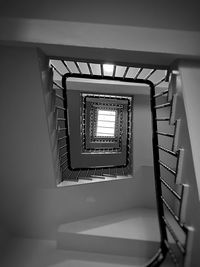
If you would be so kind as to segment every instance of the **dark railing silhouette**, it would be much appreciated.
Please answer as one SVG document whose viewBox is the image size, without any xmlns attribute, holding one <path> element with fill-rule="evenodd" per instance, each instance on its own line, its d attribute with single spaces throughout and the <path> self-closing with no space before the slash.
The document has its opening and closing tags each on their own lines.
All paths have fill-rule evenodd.
<svg viewBox="0 0 200 267">
<path fill-rule="evenodd" d="M 56 87 L 56 91 L 61 91 L 61 94 L 56 93 L 55 97 L 63 102 L 63 106 L 55 105 L 57 119 L 56 120 L 58 135 L 60 166 L 63 178 L 67 177 L 68 180 L 73 180 L 77 181 L 82 179 L 86 180 L 101 179 L 105 179 L 105 177 L 117 177 L 118 174 L 122 175 L 126 175 L 130 173 L 130 166 L 118 168 L 117 167 L 109 168 L 93 168 L 92 170 L 88 168 L 75 170 L 70 169 L 70 146 L 67 120 L 68 116 L 67 103 L 67 80 L 70 78 L 78 78 L 94 80 L 102 80 L 124 82 L 135 84 L 142 84 L 149 87 L 151 108 L 152 128 L 152 140 L 155 181 L 157 210 L 160 232 L 160 246 L 157 252 L 145 266 L 147 267 L 160 266 L 165 259 L 167 254 L 169 254 L 175 266 L 185 266 L 183 262 L 187 252 L 187 244 L 190 240 L 190 229 L 181 221 L 181 210 L 184 200 L 185 191 L 187 191 L 187 186 L 183 185 L 181 193 L 177 193 L 167 181 L 161 175 L 161 168 L 163 168 L 174 176 L 176 181 L 182 157 L 182 150 L 175 151 L 175 145 L 174 141 L 177 137 L 177 128 L 178 122 L 175 123 L 175 128 L 174 133 L 163 132 L 158 129 L 158 122 L 170 122 L 170 115 L 166 117 L 157 116 L 157 111 L 171 106 L 172 101 L 167 100 L 165 103 L 157 104 L 156 100 L 169 94 L 168 90 L 163 90 L 157 93 L 155 92 L 155 88 L 164 82 L 169 78 L 169 72 L 165 75 L 159 81 L 153 82 L 149 79 L 156 73 L 157 69 L 152 69 L 141 79 L 139 78 L 144 69 L 139 67 L 138 69 L 133 77 L 126 77 L 131 67 L 125 67 L 123 75 L 120 77 L 116 76 L 118 65 L 113 65 L 113 71 L 112 75 L 106 75 L 103 67 L 103 63 L 99 63 L 100 73 L 97 75 L 93 70 L 90 63 L 83 61 L 87 67 L 87 74 L 82 71 L 78 61 L 73 61 L 77 69 L 77 73 L 73 73 L 68 65 L 67 61 L 62 60 L 61 62 L 66 69 L 67 73 L 62 73 L 52 65 L 51 66 L 56 73 L 61 76 L 62 84 L 54 83 L 54 87 Z M 172 208 L 163 194 L 162 189 L 163 185 L 180 203 L 179 214 L 177 215 Z M 186 236 L 184 245 L 180 240 L 179 237 L 168 220 L 165 215 L 165 209 L 169 212 L 177 224 Z M 160 151 L 170 155 L 177 159 L 176 169 L 175 170 L 162 161 L 159 154 Z M 159 135 L 169 139 L 173 138 L 172 150 L 160 145 L 159 142 Z M 169 241 L 168 234 L 170 234 L 182 256 L 180 261 L 175 252 Z M 60 118 L 58 112 L 62 113 Z M 58 123 L 62 123 L 60 127 Z"/>
</svg>

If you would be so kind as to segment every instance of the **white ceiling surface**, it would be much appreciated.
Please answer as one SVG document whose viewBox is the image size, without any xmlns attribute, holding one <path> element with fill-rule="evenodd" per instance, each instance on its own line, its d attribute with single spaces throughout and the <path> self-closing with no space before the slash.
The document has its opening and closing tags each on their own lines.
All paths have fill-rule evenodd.
<svg viewBox="0 0 200 267">
<path fill-rule="evenodd" d="M 53 76 L 54 81 L 61 81 L 62 77 L 61 75 L 63 75 L 68 72 L 68 71 L 64 65 L 61 60 L 50 60 L 50 65 L 52 64 L 60 73 L 59 75 L 55 70 Z M 161 79 L 165 77 L 166 71 L 164 70 L 156 70 L 149 79 L 150 80 L 154 83 L 158 83 Z M 137 73 L 139 69 L 139 68 L 130 67 L 126 75 L 126 78 L 134 78 Z M 93 74 L 97 75 L 101 75 L 100 64 L 96 64 L 92 63 L 90 64 Z M 127 66 L 117 66 L 116 69 L 115 77 L 123 77 L 126 67 Z M 82 73 L 85 74 L 90 74 L 86 63 L 82 62 L 78 62 L 79 67 Z M 70 61 L 67 61 L 67 65 L 72 73 L 79 73 L 79 72 L 74 62 Z M 137 78 L 141 79 L 145 78 L 152 69 L 145 69 L 145 67 Z M 158 86 L 161 87 L 167 87 L 168 83 L 164 82 L 163 82 Z M 104 72 L 104 74 L 108 76 L 112 76 L 112 72 L 108 73 Z M 117 83 L 113 81 L 109 81 L 110 84 Z M 85 79 L 85 83 L 89 81 Z M 99 81 L 100 84 L 103 81 Z M 126 81 L 124 84 L 127 85 Z M 132 83 L 129 84 L 132 85 Z M 79 81 L 80 83 L 80 78 Z"/>
</svg>

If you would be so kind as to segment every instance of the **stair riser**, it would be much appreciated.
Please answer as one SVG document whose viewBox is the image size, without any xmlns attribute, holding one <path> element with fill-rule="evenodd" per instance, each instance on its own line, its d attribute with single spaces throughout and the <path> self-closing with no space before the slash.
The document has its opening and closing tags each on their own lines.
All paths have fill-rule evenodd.
<svg viewBox="0 0 200 267">
<path fill-rule="evenodd" d="M 109 254 L 125 256 L 150 257 L 154 255 L 159 246 L 159 242 L 140 240 L 134 240 L 122 238 L 118 238 L 99 236 L 91 236 L 83 234 L 65 233 L 60 232 L 57 237 L 58 243 L 58 249 L 72 250 L 90 252 L 102 253 Z"/>
</svg>

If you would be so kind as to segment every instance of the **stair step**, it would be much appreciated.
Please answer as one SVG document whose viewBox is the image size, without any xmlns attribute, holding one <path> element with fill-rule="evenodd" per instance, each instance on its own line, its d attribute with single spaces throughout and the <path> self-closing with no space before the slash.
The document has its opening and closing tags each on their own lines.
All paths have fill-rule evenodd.
<svg viewBox="0 0 200 267">
<path fill-rule="evenodd" d="M 93 176 L 85 177 L 79 177 L 79 180 L 77 181 L 69 180 L 65 180 L 58 184 L 57 186 L 59 187 L 72 186 L 77 185 L 81 185 L 93 183 L 97 183 L 101 182 L 102 183 L 109 182 L 113 182 L 125 179 L 131 179 L 134 177 L 131 175 L 126 175 L 108 176 L 104 175 L 101 177 L 91 177 Z"/>
<path fill-rule="evenodd" d="M 148 263 L 148 259 L 136 257 L 126 257 L 114 255 L 111 255 L 96 253 L 81 252 L 75 251 L 68 251 L 58 250 L 57 254 L 61 255 L 65 257 L 62 261 L 54 265 L 51 265 L 51 267 L 104 267 L 135 267 L 140 267 L 144 266 L 147 261 Z"/>
<path fill-rule="evenodd" d="M 56 242 L 54 241 L 43 240 L 25 239 L 15 239 L 7 246 L 4 254 L 0 259 L 0 266 L 5 267 L 65 267 L 135 267 L 144 266 L 147 261 L 148 263 L 148 258 L 132 257 L 125 257 L 116 255 L 112 255 L 74 251 L 61 250 L 56 248 Z"/>
<path fill-rule="evenodd" d="M 159 246 L 160 238 L 156 211 L 152 209 L 133 209 L 125 211 L 92 218 L 85 220 L 60 225 L 57 234 L 58 249 L 74 250 L 108 254 L 135 257 L 141 257 L 148 258 L 154 255 Z"/>
</svg>

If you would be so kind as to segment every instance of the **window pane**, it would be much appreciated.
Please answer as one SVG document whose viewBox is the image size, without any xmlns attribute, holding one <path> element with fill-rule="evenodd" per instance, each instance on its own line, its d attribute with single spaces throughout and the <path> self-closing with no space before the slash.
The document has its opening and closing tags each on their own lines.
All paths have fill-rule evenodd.
<svg viewBox="0 0 200 267">
<path fill-rule="evenodd" d="M 116 115 L 116 112 L 114 111 L 100 110 L 98 110 L 98 114 L 101 115 L 114 116 Z"/>
<path fill-rule="evenodd" d="M 106 121 L 98 121 L 98 127 L 105 127 L 114 128 L 115 126 L 115 122 L 113 121 L 114 122 L 110 121 L 108 122 Z"/>
<path fill-rule="evenodd" d="M 115 116 L 100 115 L 98 115 L 98 116 L 98 122 L 99 120 L 102 121 L 108 121 L 115 122 Z"/>
<path fill-rule="evenodd" d="M 97 135 L 95 136 L 100 137 L 114 137 L 114 135 L 113 134 L 105 133 L 97 133 Z"/>
<path fill-rule="evenodd" d="M 115 130 L 113 126 L 113 128 L 109 128 L 99 127 L 98 128 L 97 132 L 100 133 L 104 133 L 113 134 L 114 136 L 114 130 Z"/>
<path fill-rule="evenodd" d="M 98 110 L 97 125 L 97 127 L 96 136 L 113 137 L 114 137 L 115 133 L 115 129 L 116 115 L 116 111 L 102 110 Z"/>
</svg>

